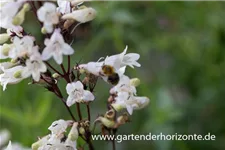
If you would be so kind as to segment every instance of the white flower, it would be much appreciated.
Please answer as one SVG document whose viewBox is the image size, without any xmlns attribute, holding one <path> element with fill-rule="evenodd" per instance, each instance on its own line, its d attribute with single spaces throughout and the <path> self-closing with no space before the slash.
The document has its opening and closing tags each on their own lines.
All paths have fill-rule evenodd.
<svg viewBox="0 0 225 150">
<path fill-rule="evenodd" d="M 4 62 L 0 63 L 0 74 L 5 73 L 3 71 L 4 69 L 8 69 L 14 66 L 16 64 L 9 62 Z"/>
<path fill-rule="evenodd" d="M 82 83 L 79 81 L 76 82 L 70 83 L 67 84 L 66 89 L 69 96 L 68 95 L 67 101 L 67 105 L 70 106 L 77 102 L 80 102 L 85 101 L 85 102 L 89 101 L 93 101 L 95 97 L 94 96 L 90 91 L 82 89 L 84 88 Z"/>
<path fill-rule="evenodd" d="M 45 2 L 43 6 L 40 8 L 39 8 L 37 12 L 38 18 L 41 22 L 43 22 L 45 30 L 46 28 L 47 33 L 51 33 L 53 30 L 53 25 L 57 24 L 59 22 L 59 18 L 57 12 L 56 7 L 53 3 L 47 2 Z"/>
<path fill-rule="evenodd" d="M 124 92 L 119 92 L 116 98 L 115 97 L 116 102 L 111 105 L 117 110 L 120 110 L 122 108 L 126 108 L 129 114 L 132 115 L 133 111 L 134 110 L 144 108 L 147 104 L 148 106 L 149 100 L 147 97 L 139 97 L 128 94 L 130 93 Z"/>
<path fill-rule="evenodd" d="M 1 74 L 0 75 L 0 82 L 3 87 L 3 92 L 6 88 L 7 84 L 15 84 L 19 82 L 28 77 L 29 77 L 28 75 L 24 73 L 24 71 L 25 67 L 21 66 L 17 66 L 9 69 L 4 69 L 3 67 L 3 72 L 5 73 Z"/>
<path fill-rule="evenodd" d="M 12 49 L 13 45 L 11 44 L 2 44 L 4 45 L 0 45 L 0 59 L 5 59 L 9 58 L 9 51 Z"/>
<path fill-rule="evenodd" d="M 140 66 L 140 65 L 137 61 L 139 58 L 140 57 L 139 54 L 134 53 L 130 53 L 126 54 L 127 49 L 127 45 L 126 47 L 122 53 L 115 55 L 109 56 L 109 57 L 107 56 L 104 61 L 98 62 L 90 62 L 86 64 L 83 64 L 79 65 L 79 68 L 84 69 L 89 72 L 97 76 L 104 76 L 102 69 L 103 64 L 104 65 L 108 65 L 113 67 L 115 71 L 115 72 L 119 74 L 119 76 L 123 75 L 123 74 L 125 71 L 127 65 L 133 68 L 133 66 L 141 67 Z"/>
<path fill-rule="evenodd" d="M 25 71 L 27 74 L 31 74 L 33 78 L 35 81 L 39 81 L 40 79 L 40 74 L 46 72 L 47 70 L 47 68 L 43 61 L 42 61 L 40 53 L 39 53 L 37 49 L 36 52 L 32 54 L 30 58 L 26 60 L 26 69 Z"/>
<path fill-rule="evenodd" d="M 117 69 L 122 67 L 125 66 L 129 66 L 133 68 L 134 68 L 133 66 L 139 67 L 141 66 L 137 61 L 140 57 L 140 55 L 136 53 L 130 53 L 126 54 L 128 47 L 129 46 L 126 46 L 123 52 L 119 54 L 110 56 L 105 59 L 105 63 L 108 65 L 112 65 L 113 66 Z"/>
<path fill-rule="evenodd" d="M 61 64 L 63 61 L 63 54 L 66 55 L 72 55 L 74 52 L 73 48 L 68 44 L 66 43 L 65 42 L 60 32 L 60 29 L 55 29 L 55 30 L 50 39 L 46 39 L 45 42 L 46 47 L 44 49 L 42 54 L 42 58 L 43 60 L 47 60 L 53 57 L 58 64 Z"/>
<path fill-rule="evenodd" d="M 26 148 L 21 145 L 22 144 L 16 143 L 11 143 L 11 142 L 10 140 L 8 145 L 5 149 L 3 148 L 5 150 L 32 150 L 30 148 Z"/>
<path fill-rule="evenodd" d="M 61 120 L 54 121 L 48 129 L 50 130 L 52 134 L 59 135 L 65 132 L 66 132 L 66 130 L 68 126 L 68 122 L 64 120 L 60 119 Z"/>
<path fill-rule="evenodd" d="M 63 0 L 57 0 L 57 3 L 59 7 L 57 9 L 60 13 L 65 14 L 72 12 L 71 11 L 71 5 L 70 7 L 71 3 L 69 1 Z"/>
<path fill-rule="evenodd" d="M 17 26 L 13 28 L 9 28 L 7 29 L 7 33 L 10 37 L 12 34 L 17 34 L 15 35 L 22 38 L 23 36 L 22 32 L 23 34 L 23 28 L 21 26 Z"/>
<path fill-rule="evenodd" d="M 12 50 L 9 51 L 9 57 L 15 59 L 17 58 L 29 56 L 36 47 L 34 47 L 34 38 L 30 36 L 24 36 L 24 37 L 20 39 L 21 38 L 15 37 L 13 41 L 14 46 L 13 46 Z"/>
<path fill-rule="evenodd" d="M 7 143 L 9 141 L 11 133 L 10 135 L 10 132 L 6 129 L 4 129 L 0 131 L 0 147 L 4 147 L 2 146 Z"/>
<path fill-rule="evenodd" d="M 130 78 L 124 75 L 123 74 L 120 78 L 120 79 L 119 83 L 110 90 L 111 95 L 112 94 L 122 92 L 126 92 L 130 94 L 136 95 L 136 90 L 135 86 L 132 85 L 130 81 Z"/>
<path fill-rule="evenodd" d="M 92 8 L 82 8 L 84 9 L 75 10 L 71 13 L 66 14 L 62 16 L 62 19 L 70 19 L 75 20 L 81 23 L 89 22 L 89 21 L 93 20 L 96 16 L 96 10 Z"/>
<path fill-rule="evenodd" d="M 9 141 L 7 148 L 4 150 L 13 150 L 12 147 L 11 141 Z"/>
<path fill-rule="evenodd" d="M 23 0 L 22 1 L 20 0 L 21 1 L 17 1 L 13 2 L 15 1 L 4 2 L 6 3 L 2 2 L 0 3 L 1 7 L 0 12 L 0 27 L 7 29 L 8 28 L 15 28 L 16 26 L 12 24 L 13 17 L 15 16 L 22 5 L 23 4 Z"/>
</svg>

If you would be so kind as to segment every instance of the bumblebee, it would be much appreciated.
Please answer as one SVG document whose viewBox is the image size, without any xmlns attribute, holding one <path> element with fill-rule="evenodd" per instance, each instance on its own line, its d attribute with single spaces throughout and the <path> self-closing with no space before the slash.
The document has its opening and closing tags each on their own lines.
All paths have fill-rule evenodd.
<svg viewBox="0 0 225 150">
<path fill-rule="evenodd" d="M 105 76 L 107 76 L 107 81 L 113 85 L 117 85 L 120 79 L 118 74 L 116 73 L 114 68 L 112 66 L 108 65 L 103 65 L 102 67 L 102 71 Z"/>
</svg>

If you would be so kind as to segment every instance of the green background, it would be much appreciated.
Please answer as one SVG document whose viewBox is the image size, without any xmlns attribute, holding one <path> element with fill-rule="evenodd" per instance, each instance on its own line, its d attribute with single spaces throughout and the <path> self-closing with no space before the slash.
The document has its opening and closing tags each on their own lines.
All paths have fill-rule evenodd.
<svg viewBox="0 0 225 150">
<path fill-rule="evenodd" d="M 123 126 L 119 129 L 118 134 L 155 134 L 162 132 L 164 134 L 199 134 L 204 135 L 210 133 L 216 135 L 216 141 L 125 141 L 116 145 L 118 150 L 188 150 L 221 150 L 225 149 L 225 76 L 225 2 L 140 2 L 94 2 L 90 4 L 98 11 L 97 18 L 89 25 L 80 26 L 77 30 L 73 47 L 76 52 L 72 58 L 73 64 L 80 61 L 84 63 L 91 61 L 96 61 L 101 57 L 122 52 L 126 45 L 129 45 L 128 52 L 135 52 L 141 55 L 139 62 L 142 64 L 142 67 L 134 69 L 128 68 L 126 74 L 132 77 L 137 77 L 141 79 L 141 85 L 137 88 L 139 96 L 148 96 L 151 100 L 150 104 L 145 108 L 141 110 L 135 111 L 131 118 L 131 122 Z M 42 136 L 50 133 L 47 129 L 53 121 L 61 118 L 66 119 L 71 119 L 60 100 L 55 96 L 40 86 L 27 84 L 32 80 L 28 79 L 16 85 L 9 85 L 5 92 L 0 91 L 0 105 L 1 129 L 9 129 L 12 135 L 11 140 L 19 142 L 24 145 L 29 146 L 36 141 L 38 136 Z M 95 91 L 96 99 L 91 105 L 91 109 L 92 121 L 96 118 L 98 114 L 103 114 L 106 110 L 106 103 L 110 86 L 100 80 Z M 36 36 L 39 42 L 43 40 L 38 22 L 34 18 L 31 11 L 27 16 L 24 26 L 25 30 Z M 95 141 L 94 145 L 96 149 L 111 149 L 111 143 L 100 141 Z M 60 86 L 65 96 L 65 83 L 60 82 Z M 76 109 L 74 105 L 71 110 L 76 115 Z M 85 107 L 82 107 L 84 117 L 86 114 Z M 66 66 L 66 57 L 64 57 L 65 63 Z"/>
</svg>

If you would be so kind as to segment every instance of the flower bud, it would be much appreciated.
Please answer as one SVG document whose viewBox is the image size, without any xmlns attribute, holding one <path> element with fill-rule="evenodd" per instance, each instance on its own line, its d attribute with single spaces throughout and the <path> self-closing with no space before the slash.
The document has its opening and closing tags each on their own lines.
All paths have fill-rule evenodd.
<svg viewBox="0 0 225 150">
<path fill-rule="evenodd" d="M 26 2 L 23 6 L 23 7 L 17 14 L 13 19 L 12 23 L 15 25 L 20 25 L 24 22 L 25 18 L 25 13 L 30 10 L 30 5 L 27 3 Z"/>
<path fill-rule="evenodd" d="M 57 73 L 55 73 L 51 76 L 55 79 L 57 79 L 61 76 Z"/>
<path fill-rule="evenodd" d="M 10 37 L 7 33 L 2 33 L 4 34 L 0 34 L 0 44 L 3 44 L 8 41 Z"/>
<path fill-rule="evenodd" d="M 109 128 L 113 128 L 115 124 L 115 122 L 104 117 L 100 116 L 97 120 L 96 118 L 96 121 L 100 121 L 105 127 Z"/>
<path fill-rule="evenodd" d="M 130 83 L 131 85 L 136 87 L 140 85 L 140 79 L 138 78 L 132 78 L 130 81 Z"/>
<path fill-rule="evenodd" d="M 62 19 L 70 19 L 75 20 L 81 23 L 83 23 L 88 22 L 92 20 L 96 17 L 96 10 L 92 8 L 86 8 L 82 9 L 76 10 L 71 13 L 66 14 L 62 16 Z"/>
<path fill-rule="evenodd" d="M 8 56 L 9 52 L 11 48 L 11 45 L 9 44 L 3 44 L 2 49 L 2 53 L 4 56 Z"/>
<path fill-rule="evenodd" d="M 18 59 L 11 59 L 11 61 L 10 62 L 14 64 L 18 62 Z"/>
<path fill-rule="evenodd" d="M 77 122 L 74 122 L 69 134 L 68 135 L 68 139 L 72 141 L 76 141 L 77 140 L 79 135 L 78 130 L 77 128 L 78 124 Z"/>
<path fill-rule="evenodd" d="M 122 105 L 118 104 L 114 104 L 116 103 L 112 104 L 112 107 L 117 111 L 121 111 L 124 107 Z"/>
<path fill-rule="evenodd" d="M 47 30 L 43 27 L 41 29 L 41 33 L 43 34 L 47 34 Z"/>
<path fill-rule="evenodd" d="M 86 134 L 85 133 L 85 129 L 82 127 L 79 128 L 79 133 L 82 135 Z"/>
<path fill-rule="evenodd" d="M 22 71 L 20 70 L 18 71 L 17 71 L 12 75 L 16 78 L 21 78 L 22 74 Z"/>
<path fill-rule="evenodd" d="M 38 148 L 45 144 L 49 139 L 51 137 L 48 135 L 38 140 L 37 142 L 33 143 L 31 147 L 32 147 L 32 150 L 38 150 Z"/>
</svg>

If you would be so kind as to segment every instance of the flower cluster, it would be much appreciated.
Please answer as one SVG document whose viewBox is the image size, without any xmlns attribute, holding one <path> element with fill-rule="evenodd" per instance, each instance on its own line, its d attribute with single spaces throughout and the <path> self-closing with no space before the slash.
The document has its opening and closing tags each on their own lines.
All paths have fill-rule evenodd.
<svg viewBox="0 0 225 150">
<path fill-rule="evenodd" d="M 41 138 L 31 146 L 33 150 L 76 150 L 78 137 L 81 137 L 88 145 L 90 150 L 94 148 L 90 137 L 93 133 L 91 122 L 90 103 L 94 101 L 96 97 L 94 90 L 98 80 L 103 79 L 109 87 L 109 99 L 101 102 L 107 103 L 107 111 L 97 117 L 93 123 L 95 125 L 100 122 L 102 129 L 106 130 L 108 134 L 115 133 L 116 129 L 129 121 L 129 117 L 135 110 L 143 108 L 150 102 L 149 98 L 143 96 L 137 96 L 137 91 L 136 87 L 140 84 L 140 80 L 137 78 L 130 79 L 125 73 L 127 67 L 133 68 L 142 66 L 137 62 L 141 56 L 136 53 L 127 53 L 127 45 L 122 53 L 110 56 L 102 57 L 96 62 L 91 62 L 83 64 L 78 64 L 72 67 L 70 60 L 75 51 L 71 46 L 74 39 L 73 33 L 77 26 L 93 20 L 96 16 L 96 12 L 93 8 L 85 6 L 82 0 L 57 0 L 57 2 L 41 2 L 22 0 L 12 0 L 7 2 L 1 3 L 1 8 L 0 12 L 1 20 L 1 28 L 5 28 L 5 33 L 1 34 L 0 47 L 0 58 L 2 63 L 0 63 L 0 83 L 5 91 L 7 84 L 15 84 L 27 78 L 32 77 L 32 84 L 40 85 L 57 96 L 62 102 L 73 120 L 67 121 L 61 119 L 53 122 L 49 129 L 52 133 Z M 26 32 L 22 25 L 25 20 L 25 13 L 32 10 L 41 26 L 41 32 L 44 38 L 43 43 L 38 43 L 35 37 Z M 64 80 L 67 84 L 65 88 L 67 93 L 67 98 L 64 98 L 58 83 Z M 85 105 L 87 109 L 87 118 L 83 118 L 80 109 L 80 105 Z M 49 61 L 52 58 L 62 71 L 57 70 Z M 76 104 L 78 120 L 70 109 Z M 67 68 L 65 68 L 63 63 L 66 55 L 67 59 Z M 17 149 L 12 147 L 10 142 L 7 150 Z M 69 134 L 65 134 L 69 127 L 71 127 Z"/>
<path fill-rule="evenodd" d="M 73 123 L 73 121 L 67 121 L 60 119 L 61 120 L 54 121 L 48 129 L 51 131 L 51 134 L 45 136 L 39 139 L 36 143 L 32 144 L 32 150 L 48 150 L 52 149 L 67 150 L 76 150 L 76 141 L 78 137 L 78 131 L 77 129 L 78 123 L 76 122 Z M 72 127 L 68 135 L 66 136 L 65 132 L 69 126 L 73 126 Z"/>
</svg>

